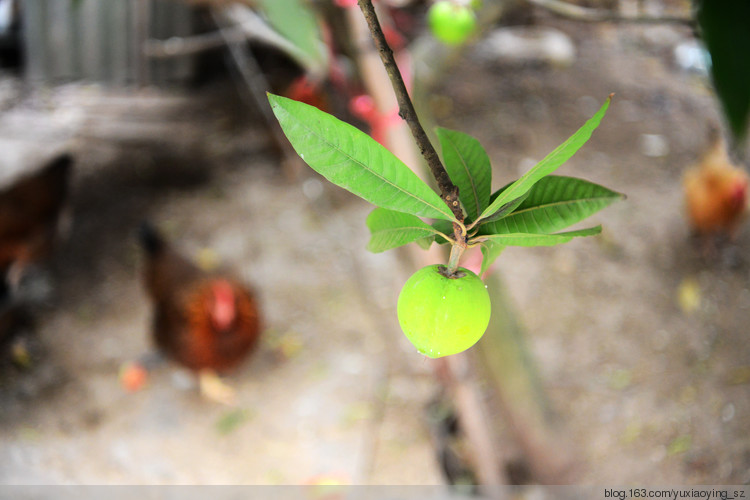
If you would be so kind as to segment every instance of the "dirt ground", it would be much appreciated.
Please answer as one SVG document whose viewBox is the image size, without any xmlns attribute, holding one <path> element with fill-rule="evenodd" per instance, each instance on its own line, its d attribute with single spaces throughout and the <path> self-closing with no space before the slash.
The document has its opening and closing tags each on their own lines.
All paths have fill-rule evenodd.
<svg viewBox="0 0 750 500">
<path fill-rule="evenodd" d="M 5 369 L 0 394 L 0 482 L 6 484 L 89 483 L 102 484 L 302 484 L 324 476 L 359 484 L 434 484 L 442 482 L 423 409 L 438 390 L 429 366 L 402 338 L 394 315 L 397 292 L 410 272 L 396 252 L 374 255 L 365 252 L 367 205 L 310 176 L 292 184 L 285 179 L 259 125 L 238 126 L 222 107 L 204 107 L 183 118 L 201 122 L 201 141 L 176 141 L 190 153 L 153 159 L 153 148 L 92 138 L 91 126 L 76 142 L 81 161 L 75 177 L 72 230 L 54 262 L 57 287 L 53 301 L 38 314 L 31 369 Z M 607 116 L 588 144 L 558 172 L 583 177 L 627 194 L 628 199 L 594 216 L 605 234 L 550 248 L 506 250 L 495 267 L 509 287 L 557 419 L 582 467 L 578 482 L 589 484 L 747 484 L 750 480 L 750 349 L 744 339 L 750 324 L 749 231 L 715 258 L 705 260 L 690 239 L 682 210 L 681 176 L 707 142 L 708 122 L 718 120 L 717 107 L 704 77 L 675 68 L 671 48 L 691 35 L 686 29 L 669 27 L 595 26 L 545 20 L 573 38 L 578 56 L 570 68 L 535 64 L 488 63 L 471 50 L 434 94 L 433 111 L 438 124 L 471 133 L 484 144 L 492 158 L 496 188 L 521 174 L 578 128 L 612 91 L 617 94 Z M 146 391 L 125 395 L 116 382 L 119 366 L 148 350 L 148 305 L 137 276 L 141 260 L 132 232 L 143 217 L 150 217 L 195 258 L 223 261 L 257 287 L 268 328 L 261 350 L 228 381 L 239 390 L 239 408 L 230 410 L 200 400 L 191 377 L 171 365 L 158 369 Z M 43 104 L 55 110 L 81 104 L 79 89 L 69 95 L 60 91 Z M 37 113 L 43 106 L 33 99 L 15 107 Z M 658 157 L 647 147 L 651 140 L 663 145 Z"/>
<path fill-rule="evenodd" d="M 748 234 L 713 258 L 705 259 L 691 241 L 683 210 L 681 175 L 707 144 L 707 128 L 712 120 L 718 123 L 717 106 L 703 78 L 675 68 L 669 46 L 690 33 L 686 30 L 657 27 L 601 26 L 594 28 L 563 22 L 550 22 L 576 39 L 577 62 L 568 69 L 505 65 L 478 68 L 469 58 L 441 90 L 453 98 L 452 109 L 462 111 L 442 123 L 475 135 L 489 150 L 497 178 L 514 179 L 566 138 L 613 91 L 616 95 L 607 116 L 588 144 L 558 172 L 583 177 L 623 192 L 629 198 L 592 218 L 604 225 L 604 234 L 595 240 L 585 239 L 554 248 L 506 250 L 497 263 L 518 306 L 547 389 L 567 433 L 580 448 L 589 466 L 581 481 L 597 484 L 647 483 L 654 484 L 746 484 L 750 479 L 748 376 L 749 351 L 745 339 L 750 322 L 748 278 Z M 646 156 L 645 135 L 659 135 L 669 148 L 667 154 L 657 157 Z"/>
<path fill-rule="evenodd" d="M 407 355 L 400 365 L 389 357 L 400 341 L 389 295 L 403 274 L 386 272 L 397 265 L 392 254 L 376 256 L 360 252 L 367 238 L 363 221 L 369 207 L 349 203 L 338 208 L 322 196 L 326 188 L 315 178 L 294 185 L 285 181 L 263 131 L 253 127 L 231 147 L 233 160 L 204 167 L 205 152 L 184 146 L 200 159 L 191 161 L 189 155 L 88 139 L 78 143 L 80 154 L 73 198 L 73 228 L 55 263 L 58 286 L 51 304 L 38 315 L 36 357 L 31 370 L 5 374 L 2 411 L 2 483 L 153 484 L 306 484 L 320 477 L 342 482 L 440 483 L 426 431 L 420 423 L 423 403 L 432 396 L 430 372 L 416 355 Z M 156 371 L 148 388 L 137 394 L 125 394 L 117 382 L 120 365 L 149 351 L 149 307 L 140 282 L 141 255 L 135 244 L 135 229 L 143 218 L 149 218 L 177 241 L 187 254 L 207 264 L 219 260 L 257 288 L 266 326 L 262 347 L 242 369 L 227 380 L 238 391 L 238 408 L 230 409 L 199 399 L 193 377 L 170 365 Z M 382 457 L 393 453 L 392 447 L 419 466 L 396 466 Z M 214 122 L 202 129 L 220 130 Z M 159 162 L 148 161 L 156 153 Z"/>
</svg>

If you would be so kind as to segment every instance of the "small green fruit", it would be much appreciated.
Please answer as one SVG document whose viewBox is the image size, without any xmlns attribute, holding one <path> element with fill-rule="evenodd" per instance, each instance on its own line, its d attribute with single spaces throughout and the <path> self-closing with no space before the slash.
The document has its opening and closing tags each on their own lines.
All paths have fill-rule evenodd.
<svg viewBox="0 0 750 500">
<path fill-rule="evenodd" d="M 460 5 L 449 0 L 440 0 L 432 5 L 428 11 L 427 16 L 428 24 L 434 36 L 447 45 L 459 45 L 465 42 L 476 30 L 477 20 L 473 11 L 469 6 Z"/>
<path fill-rule="evenodd" d="M 482 281 L 472 272 L 463 268 L 459 268 L 455 277 L 449 278 L 441 272 L 446 266 L 432 265 L 420 269 L 407 280 L 398 298 L 397 313 L 402 330 L 419 352 L 431 358 L 436 358 L 461 352 L 471 347 L 482 337 L 489 323 L 491 309 L 488 291 Z"/>
</svg>

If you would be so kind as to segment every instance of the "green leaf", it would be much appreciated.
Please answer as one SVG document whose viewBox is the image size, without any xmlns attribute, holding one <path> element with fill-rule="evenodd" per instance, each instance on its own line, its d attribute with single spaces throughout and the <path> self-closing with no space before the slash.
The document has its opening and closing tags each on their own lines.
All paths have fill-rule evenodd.
<svg viewBox="0 0 750 500">
<path fill-rule="evenodd" d="M 234 431 L 247 421 L 254 417 L 254 413 L 248 409 L 238 408 L 229 411 L 220 416 L 215 425 L 217 432 L 222 435 L 228 435 Z"/>
<path fill-rule="evenodd" d="M 522 196 L 507 203 L 498 209 L 498 211 L 485 219 L 483 219 L 480 225 L 500 219 L 515 211 L 526 199 L 530 195 L 531 190 Z M 493 194 L 493 199 L 500 195 L 503 190 L 510 186 L 510 184 Z"/>
<path fill-rule="evenodd" d="M 371 232 L 371 238 L 366 248 L 372 252 L 377 253 L 430 237 L 434 238 L 436 230 L 415 216 L 382 208 L 376 208 L 368 216 L 366 223 Z"/>
<path fill-rule="evenodd" d="M 670 442 L 667 448 L 667 455 L 671 456 L 672 455 L 684 453 L 690 450 L 692 446 L 692 439 L 690 435 L 680 435 Z"/>
<path fill-rule="evenodd" d="M 332 182 L 380 207 L 424 217 L 454 220 L 452 212 L 438 195 L 403 163 L 385 148 L 362 131 L 312 106 L 269 93 L 271 106 L 284 132 L 298 154 L 312 168 Z"/>
<path fill-rule="evenodd" d="M 418 246 L 424 250 L 428 250 L 436 238 L 436 234 L 429 235 L 431 236 L 418 239 L 414 241 Z"/>
<path fill-rule="evenodd" d="M 441 145 L 443 158 L 445 166 L 451 180 L 459 189 L 459 198 L 469 217 L 473 220 L 488 206 L 491 188 L 491 166 L 489 157 L 479 142 L 474 138 L 461 132 L 438 127 L 436 131 Z"/>
<path fill-rule="evenodd" d="M 579 222 L 616 201 L 623 199 L 624 195 L 610 190 L 604 187 L 582 179 L 562 176 L 547 176 L 539 181 L 529 192 L 527 198 L 509 215 L 501 219 L 480 225 L 479 234 L 535 233 L 540 234 L 556 232 Z"/>
<path fill-rule="evenodd" d="M 738 143 L 744 139 L 748 130 L 750 110 L 750 50 L 750 2 L 746 0 L 698 0 L 696 14 L 702 37 L 711 56 L 711 69 L 714 85 L 725 115 L 735 138 Z"/>
<path fill-rule="evenodd" d="M 483 257 L 480 272 L 480 276 L 485 273 L 505 248 L 505 245 L 490 241 L 486 241 L 481 244 L 480 247 Z"/>
<path fill-rule="evenodd" d="M 483 235 L 477 238 L 483 239 L 487 238 L 487 241 L 505 246 L 521 246 L 525 247 L 540 246 L 551 246 L 567 242 L 576 237 L 589 236 L 601 233 L 601 226 L 597 226 L 581 230 L 550 234 L 516 233 L 499 234 Z"/>
<path fill-rule="evenodd" d="M 591 118 L 576 132 L 520 178 L 505 189 L 480 215 L 480 220 L 488 217 L 509 202 L 518 199 L 531 189 L 536 182 L 553 172 L 577 152 L 588 140 L 593 132 L 599 125 L 610 103 L 612 95 L 610 96 L 596 114 Z"/>
<path fill-rule="evenodd" d="M 432 223 L 432 227 L 437 231 L 450 237 L 452 237 L 454 232 L 453 223 L 449 221 L 443 220 L 437 220 Z M 450 242 L 438 234 L 435 234 L 435 241 L 439 244 L 445 244 Z"/>
<path fill-rule="evenodd" d="M 323 40 L 315 12 L 311 7 L 310 2 L 305 0 L 260 0 L 260 7 L 275 31 L 292 44 L 288 47 L 289 54 L 307 70 L 317 74 L 324 74 L 328 64 L 328 52 Z"/>
</svg>

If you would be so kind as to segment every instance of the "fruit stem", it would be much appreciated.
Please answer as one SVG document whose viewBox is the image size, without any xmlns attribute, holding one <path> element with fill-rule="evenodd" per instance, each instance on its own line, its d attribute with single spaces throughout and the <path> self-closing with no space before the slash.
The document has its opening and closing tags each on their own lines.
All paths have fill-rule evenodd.
<svg viewBox="0 0 750 500">
<path fill-rule="evenodd" d="M 457 242 L 451 246 L 451 250 L 449 260 L 447 267 L 447 273 L 449 276 L 455 274 L 458 269 L 460 258 L 467 247 L 464 242 Z"/>
<path fill-rule="evenodd" d="M 436 231 L 436 234 L 442 237 L 447 241 L 453 245 L 454 243 L 455 245 L 455 240 L 449 236 L 439 231 Z"/>
<path fill-rule="evenodd" d="M 454 231 L 456 232 L 460 232 L 460 235 L 465 238 L 467 234 L 467 229 L 465 225 L 464 225 L 462 221 L 454 221 Z"/>
<path fill-rule="evenodd" d="M 471 231 L 479 222 L 483 220 L 484 219 L 477 219 L 467 226 L 466 225 L 466 230 L 469 231 Z"/>
</svg>

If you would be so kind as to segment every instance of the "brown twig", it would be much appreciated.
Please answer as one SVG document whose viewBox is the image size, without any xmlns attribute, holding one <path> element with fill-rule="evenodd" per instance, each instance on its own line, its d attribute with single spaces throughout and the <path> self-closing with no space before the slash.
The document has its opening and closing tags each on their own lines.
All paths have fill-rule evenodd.
<svg viewBox="0 0 750 500">
<path fill-rule="evenodd" d="M 283 158 L 283 168 L 288 176 L 293 179 L 297 176 L 298 157 L 291 148 L 289 143 L 274 117 L 266 100 L 265 91 L 270 88 L 258 65 L 257 61 L 247 46 L 233 34 L 232 28 L 220 9 L 216 7 L 211 9 L 211 15 L 218 28 L 218 32 L 224 41 L 234 64 L 234 68 L 247 89 L 251 102 L 259 110 L 267 124 L 272 139 L 278 148 Z"/>
<path fill-rule="evenodd" d="M 450 208 L 457 220 L 463 223 L 464 217 L 458 199 L 458 187 L 454 185 L 419 120 L 394 57 L 393 52 L 386 40 L 371 0 L 358 0 L 358 4 L 367 22 L 371 34 L 393 87 L 399 107 L 399 116 L 406 121 L 422 155 L 425 159 L 432 174 L 437 182 L 442 198 Z M 465 235 L 460 236 L 461 241 L 465 241 Z"/>
<path fill-rule="evenodd" d="M 693 18 L 678 16 L 641 16 L 621 15 L 608 10 L 598 9 L 583 7 L 560 0 L 526 0 L 531 3 L 540 7 L 544 8 L 557 15 L 578 21 L 587 22 L 639 23 L 650 24 L 666 24 L 670 23 L 694 26 L 695 22 Z"/>
</svg>

